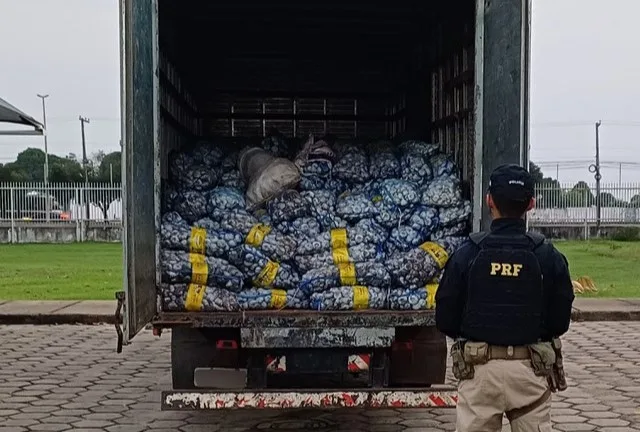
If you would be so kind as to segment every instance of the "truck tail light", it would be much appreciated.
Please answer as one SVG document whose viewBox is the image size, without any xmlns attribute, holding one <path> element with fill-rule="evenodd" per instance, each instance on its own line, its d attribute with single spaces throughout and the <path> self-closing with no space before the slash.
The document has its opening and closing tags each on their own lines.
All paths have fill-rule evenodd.
<svg viewBox="0 0 640 432">
<path fill-rule="evenodd" d="M 238 345 L 237 341 L 233 340 L 218 340 L 216 343 L 216 349 L 221 350 L 236 350 L 238 349 Z"/>
</svg>

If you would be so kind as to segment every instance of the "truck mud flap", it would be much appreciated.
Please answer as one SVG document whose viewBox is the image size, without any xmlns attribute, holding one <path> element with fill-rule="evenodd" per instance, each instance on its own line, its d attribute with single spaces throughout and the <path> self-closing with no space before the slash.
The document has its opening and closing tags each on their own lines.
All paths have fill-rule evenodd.
<svg viewBox="0 0 640 432">
<path fill-rule="evenodd" d="M 436 386 L 426 389 L 396 389 L 383 391 L 372 389 L 346 390 L 292 391 L 247 391 L 243 390 L 230 392 L 208 391 L 166 391 L 162 393 L 162 410 L 218 410 L 241 409 L 280 409 L 321 408 L 321 409 L 338 408 L 450 408 L 456 407 L 457 399 L 456 388 L 449 386 Z"/>
</svg>

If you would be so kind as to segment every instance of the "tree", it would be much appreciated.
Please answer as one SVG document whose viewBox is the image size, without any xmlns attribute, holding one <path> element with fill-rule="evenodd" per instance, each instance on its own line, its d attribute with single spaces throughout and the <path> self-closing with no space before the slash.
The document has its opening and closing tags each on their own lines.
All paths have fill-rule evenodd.
<svg viewBox="0 0 640 432">
<path fill-rule="evenodd" d="M 44 182 L 45 153 L 42 150 L 34 148 L 29 148 L 18 154 L 15 162 L 5 164 L 0 171 L 0 180 L 4 181 L 23 182 Z M 77 182 L 83 179 L 81 165 L 76 161 L 68 158 L 64 158 L 54 155 L 49 155 L 49 178 L 50 182 Z"/>
<path fill-rule="evenodd" d="M 90 169 L 92 180 L 101 183 L 111 183 L 111 174 L 113 170 L 113 186 L 93 188 L 87 191 L 87 199 L 101 209 L 105 220 L 108 218 L 108 211 L 110 204 L 116 200 L 121 199 L 121 191 L 119 187 L 121 176 L 121 152 L 118 151 L 107 154 L 101 151 L 92 155 Z"/>
<path fill-rule="evenodd" d="M 619 201 L 612 194 L 608 192 L 601 192 L 596 202 L 600 204 L 601 207 L 619 207 L 620 205 Z"/>
<path fill-rule="evenodd" d="M 588 185 L 585 181 L 580 181 L 568 192 L 567 197 L 567 207 L 589 207 L 595 205 L 595 198 Z"/>
<path fill-rule="evenodd" d="M 636 208 L 640 208 L 640 195 L 635 195 L 631 198 L 630 203 L 631 207 Z"/>
<path fill-rule="evenodd" d="M 567 205 L 567 194 L 556 179 L 544 178 L 542 182 L 538 184 L 537 195 L 537 201 L 536 206 L 540 208 L 565 208 Z"/>
<path fill-rule="evenodd" d="M 111 177 L 113 174 L 113 182 L 119 184 L 121 180 L 121 151 L 117 151 L 104 155 L 98 168 L 98 181 L 105 182 L 111 182 Z"/>
<path fill-rule="evenodd" d="M 544 176 L 542 171 L 540 167 L 531 161 L 529 164 L 529 171 L 531 175 L 534 179 L 535 183 L 538 184 L 542 183 L 544 180 Z"/>
<path fill-rule="evenodd" d="M 537 188 L 537 202 L 536 204 L 538 208 L 562 208 L 566 207 L 566 194 L 557 180 L 550 177 L 545 177 L 539 166 L 532 162 L 529 163 L 529 171 L 535 181 Z"/>
</svg>

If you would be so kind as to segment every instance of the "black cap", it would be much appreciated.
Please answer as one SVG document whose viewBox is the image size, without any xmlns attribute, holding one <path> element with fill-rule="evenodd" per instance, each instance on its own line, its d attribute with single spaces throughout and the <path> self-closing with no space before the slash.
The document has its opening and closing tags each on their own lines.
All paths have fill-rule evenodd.
<svg viewBox="0 0 640 432">
<path fill-rule="evenodd" d="M 524 168 L 518 165 L 512 164 L 500 166 L 494 170 L 490 177 L 489 192 L 490 194 L 514 201 L 527 201 L 534 197 L 535 191 L 535 183 L 533 178 L 529 172 Z"/>
</svg>

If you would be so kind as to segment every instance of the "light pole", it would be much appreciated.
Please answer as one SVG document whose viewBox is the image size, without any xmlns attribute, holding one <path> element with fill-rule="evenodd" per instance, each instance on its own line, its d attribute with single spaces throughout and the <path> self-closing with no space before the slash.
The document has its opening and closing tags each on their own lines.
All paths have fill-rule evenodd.
<svg viewBox="0 0 640 432">
<path fill-rule="evenodd" d="M 46 119 L 46 110 L 45 99 L 49 97 L 48 93 L 44 95 L 38 94 L 37 93 L 37 97 L 41 98 L 42 102 L 43 118 L 44 134 L 43 132 L 44 142 L 45 161 L 44 172 L 45 196 L 45 201 L 46 221 L 49 222 L 50 220 L 50 201 L 48 184 L 49 176 L 48 150 L 48 146 L 47 137 L 48 133 Z"/>
<path fill-rule="evenodd" d="M 45 185 L 48 185 L 49 170 L 48 157 L 48 149 L 47 134 L 48 136 L 46 117 L 46 110 L 45 99 L 49 97 L 48 93 L 44 95 L 38 94 L 36 96 L 42 99 L 43 120 L 44 132 L 43 136 L 44 138 L 45 166 L 44 169 L 44 181 Z"/>
<path fill-rule="evenodd" d="M 88 182 L 88 162 L 86 150 L 85 131 L 85 123 L 90 123 L 89 119 L 80 115 L 79 120 L 81 124 L 82 145 L 83 157 L 83 162 L 85 182 L 84 194 L 85 198 L 86 206 L 86 220 L 90 220 L 90 216 L 88 190 L 89 185 Z"/>
</svg>

